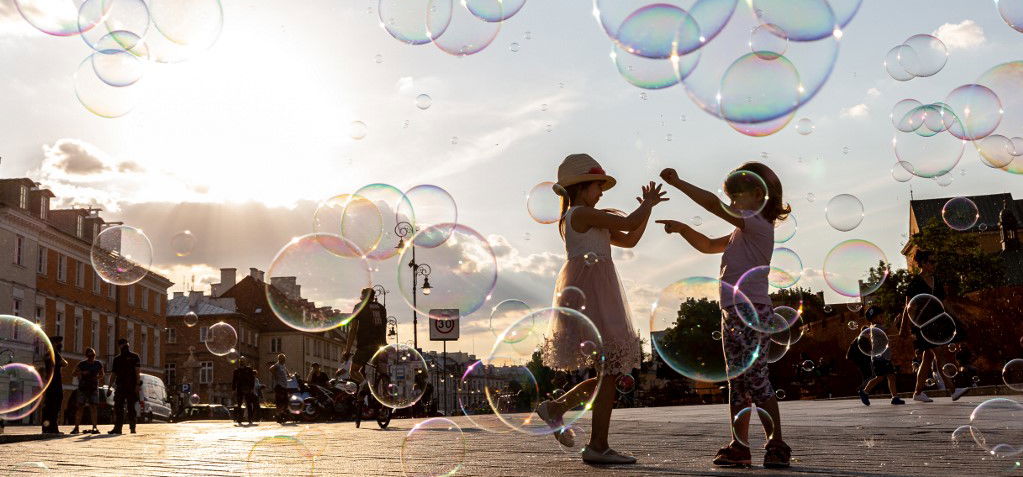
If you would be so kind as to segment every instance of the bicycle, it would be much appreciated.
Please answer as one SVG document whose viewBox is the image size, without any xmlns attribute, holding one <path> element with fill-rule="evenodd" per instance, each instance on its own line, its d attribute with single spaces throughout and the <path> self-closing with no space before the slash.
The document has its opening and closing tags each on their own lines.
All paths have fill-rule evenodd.
<svg viewBox="0 0 1023 477">
<path fill-rule="evenodd" d="M 365 413 L 369 412 L 370 417 L 374 418 L 381 429 L 387 429 L 391 420 L 394 410 L 380 403 L 372 393 L 369 388 L 369 378 L 365 376 L 363 382 L 359 384 L 359 387 L 355 395 L 355 403 L 354 418 L 356 428 L 360 428 Z M 381 373 L 381 378 L 385 384 L 389 381 L 389 376 L 385 373 Z M 364 370 L 368 367 L 376 370 L 376 367 L 368 363 L 364 365 Z"/>
</svg>

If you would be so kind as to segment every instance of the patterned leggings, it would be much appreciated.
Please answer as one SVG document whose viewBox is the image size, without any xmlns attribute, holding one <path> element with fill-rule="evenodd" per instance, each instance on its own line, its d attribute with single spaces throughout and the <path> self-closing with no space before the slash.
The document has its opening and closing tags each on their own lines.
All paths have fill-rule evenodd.
<svg viewBox="0 0 1023 477">
<path fill-rule="evenodd" d="M 732 375 L 735 368 L 740 369 L 749 365 L 748 370 L 728 380 L 730 404 L 740 407 L 748 407 L 752 402 L 760 406 L 775 395 L 769 376 L 767 349 L 770 335 L 751 328 L 744 323 L 734 305 L 723 310 L 722 333 L 722 344 L 725 355 L 726 366 L 729 370 L 728 374 Z M 756 305 L 758 316 L 773 313 L 773 307 L 766 305 Z"/>
</svg>

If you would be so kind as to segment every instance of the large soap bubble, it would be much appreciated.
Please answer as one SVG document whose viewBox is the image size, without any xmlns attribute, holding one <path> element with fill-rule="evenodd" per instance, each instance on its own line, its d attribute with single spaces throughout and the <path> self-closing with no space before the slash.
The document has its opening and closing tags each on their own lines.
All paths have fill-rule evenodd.
<svg viewBox="0 0 1023 477">
<path fill-rule="evenodd" d="M 500 31 L 502 23 L 483 21 L 472 13 L 463 2 L 455 2 L 455 0 L 430 0 L 427 7 L 427 35 L 433 39 L 433 44 L 446 53 L 457 56 L 471 55 L 481 51 L 490 45 Z"/>
<path fill-rule="evenodd" d="M 147 236 L 139 229 L 130 226 L 120 225 L 106 228 L 95 237 L 90 253 L 91 262 L 96 272 L 104 281 L 116 285 L 128 285 L 136 283 L 145 277 L 152 262 L 152 245 Z"/>
<path fill-rule="evenodd" d="M 1002 379 L 1006 386 L 1016 391 L 1023 391 L 1023 359 L 1012 359 L 1003 366 L 1002 373 Z"/>
<path fill-rule="evenodd" d="M 561 217 L 561 197 L 568 195 L 561 186 L 553 182 L 548 181 L 544 181 L 532 187 L 527 195 L 526 204 L 527 210 L 531 218 L 535 221 L 542 224 L 551 224 L 559 221 Z"/>
<path fill-rule="evenodd" d="M 474 15 L 482 20 L 489 22 L 502 22 L 512 17 L 522 9 L 527 0 L 465 0 L 463 3 L 468 10 Z"/>
<path fill-rule="evenodd" d="M 527 365 L 536 351 L 540 352 L 546 365 L 558 371 L 572 371 L 589 369 L 596 373 L 598 388 L 603 377 L 605 357 L 600 333 L 592 322 L 581 312 L 566 308 L 552 307 L 533 312 L 510 326 L 498 336 L 493 347 L 481 364 L 484 375 L 494 377 L 483 381 L 484 394 L 491 409 L 504 425 L 518 432 L 531 435 L 547 435 L 556 431 L 532 414 L 545 396 L 543 391 L 548 391 L 552 383 L 539 381 Z M 571 426 L 586 414 L 597 394 L 590 392 L 574 396 L 577 400 L 566 403 L 570 408 L 561 419 L 563 427 Z M 524 329 L 530 330 L 524 339 L 508 340 L 508 333 L 518 333 Z"/>
<path fill-rule="evenodd" d="M 839 243 L 829 251 L 824 260 L 823 274 L 826 282 L 832 290 L 846 297 L 857 298 L 871 294 L 879 288 L 887 277 L 888 272 L 886 256 L 878 246 L 868 241 L 859 239 L 851 239 Z"/>
<path fill-rule="evenodd" d="M 988 88 L 998 97 L 1001 104 L 1003 113 L 1002 118 L 995 133 L 1010 138 L 1021 135 L 1019 133 L 1023 128 L 1023 61 L 1012 61 L 993 67 L 984 73 L 975 82 Z M 1000 168 L 1014 174 L 1023 174 L 1023 160 L 1017 155 L 1008 163 Z M 997 168 L 993 163 L 999 162 L 996 160 L 987 164 Z M 982 150 L 982 155 L 987 160 L 986 155 Z"/>
<path fill-rule="evenodd" d="M 141 82 L 136 81 L 123 85 L 110 85 L 122 81 L 130 81 L 132 68 L 123 66 L 116 66 L 113 70 L 107 68 L 111 61 L 118 62 L 122 59 L 126 62 L 133 61 L 125 58 L 111 58 L 108 56 L 121 53 L 114 53 L 94 52 L 81 62 L 74 74 L 73 80 L 76 97 L 81 104 L 91 113 L 104 118 L 118 118 L 131 112 L 137 105 Z M 128 68 L 127 72 L 123 69 L 118 71 L 116 68 Z M 97 64 L 101 65 L 98 72 L 96 67 Z"/>
<path fill-rule="evenodd" d="M 397 212 L 398 216 L 415 217 L 420 232 L 429 228 L 429 233 L 418 233 L 413 239 L 416 246 L 430 248 L 438 246 L 449 237 L 458 221 L 457 206 L 452 196 L 444 189 L 437 186 L 424 184 L 415 186 L 405 192 L 406 201 L 400 202 Z"/>
<path fill-rule="evenodd" d="M 695 19 L 685 10 L 668 4 L 656 3 L 638 9 L 628 16 L 618 29 L 617 42 L 627 52 L 647 58 L 664 59 L 686 55 L 700 48 L 703 43 L 700 28 Z"/>
<path fill-rule="evenodd" d="M 44 391 L 53 379 L 60 380 L 60 376 L 55 377 L 52 366 L 44 366 L 47 362 L 52 364 L 55 357 L 52 345 L 46 334 L 40 326 L 25 319 L 11 315 L 0 315 L 0 379 L 4 379 L 10 387 L 11 392 L 6 399 L 0 401 L 0 414 L 4 415 L 3 419 L 16 419 L 13 413 L 30 407 L 41 399 Z"/>
<path fill-rule="evenodd" d="M 400 458 L 405 475 L 414 476 L 456 476 L 464 463 L 466 452 L 466 444 L 464 435 L 461 429 L 455 422 L 443 417 L 436 417 L 417 423 L 406 435 L 403 439 L 400 454 Z"/>
<path fill-rule="evenodd" d="M 1002 118 L 1003 113 L 1001 102 L 995 93 L 986 86 L 975 84 L 967 84 L 958 87 L 949 93 L 943 103 L 948 106 L 959 121 L 946 120 L 950 132 L 958 138 L 968 140 L 976 140 L 988 136 L 996 130 Z"/>
<path fill-rule="evenodd" d="M 927 77 L 936 74 L 945 66 L 948 56 L 947 49 L 942 41 L 933 36 L 925 34 L 918 34 L 910 37 L 902 44 L 908 47 L 900 50 L 899 61 L 906 72 L 916 77 Z"/>
<path fill-rule="evenodd" d="M 224 356 L 229 354 L 234 351 L 238 341 L 238 334 L 234 327 L 227 323 L 223 322 L 219 322 L 209 327 L 205 344 L 210 353 L 219 356 Z"/>
<path fill-rule="evenodd" d="M 838 26 L 834 12 L 827 0 L 752 0 L 751 5 L 756 16 L 762 24 L 772 24 L 784 31 L 791 40 L 803 42 L 819 40 L 833 35 Z"/>
<path fill-rule="evenodd" d="M 954 230 L 963 231 L 970 229 L 976 224 L 980 216 L 979 211 L 975 203 L 970 199 L 966 197 L 955 197 L 948 200 L 942 208 L 941 214 L 944 223 Z"/>
<path fill-rule="evenodd" d="M 380 0 L 377 8 L 380 24 L 390 35 L 401 42 L 413 45 L 419 45 L 429 43 L 436 37 L 444 33 L 451 18 L 451 9 L 441 10 L 441 5 L 436 3 L 432 18 L 433 23 L 431 31 L 427 24 L 427 16 L 430 0 Z"/>
<path fill-rule="evenodd" d="M 840 194 L 833 197 L 828 203 L 825 209 L 825 213 L 827 221 L 832 227 L 839 231 L 846 232 L 855 229 L 862 221 L 864 217 L 864 210 L 862 202 L 856 196 L 849 194 Z"/>
<path fill-rule="evenodd" d="M 367 185 L 357 190 L 353 195 L 365 198 L 375 204 L 380 213 L 381 221 L 381 234 L 378 246 L 367 254 L 367 258 L 374 260 L 385 260 L 397 255 L 400 251 L 399 241 L 411 239 L 411 230 L 416 224 L 415 214 L 411 203 L 405 195 L 397 188 L 387 184 L 376 183 Z M 408 236 L 401 236 L 398 232 L 406 232 Z"/>
<path fill-rule="evenodd" d="M 861 331 L 857 340 L 857 344 L 860 351 L 865 355 L 872 357 L 876 357 L 881 355 L 888 350 L 889 344 L 889 339 L 887 335 L 882 329 L 875 326 L 869 326 Z"/>
<path fill-rule="evenodd" d="M 738 355 L 725 355 L 720 337 L 716 339 L 711 335 L 715 332 L 730 336 L 741 331 L 723 327 L 719 299 L 720 293 L 731 293 L 736 297 L 737 309 L 745 312 L 744 323 L 758 322 L 752 302 L 733 286 L 710 277 L 690 277 L 673 283 L 661 291 L 651 311 L 650 325 L 652 348 L 670 368 L 688 378 L 705 382 L 718 382 L 727 380 L 742 374 L 751 366 L 761 351 L 758 345 L 749 347 Z"/>
<path fill-rule="evenodd" d="M 14 5 L 23 18 L 31 25 L 43 33 L 55 36 L 69 36 L 78 35 L 83 31 L 87 31 L 95 27 L 95 23 L 87 24 L 79 24 L 78 19 L 79 11 L 85 0 L 56 1 L 52 0 L 14 0 Z"/>
<path fill-rule="evenodd" d="M 268 285 L 265 292 L 269 304 L 281 322 L 300 331 L 320 332 L 335 328 L 349 322 L 367 303 L 361 291 L 372 286 L 369 266 L 361 250 L 349 241 L 337 235 L 323 234 L 310 234 L 294 238 L 279 251 L 268 268 L 266 274 Z"/>
<path fill-rule="evenodd" d="M 721 208 L 729 215 L 739 218 L 751 218 L 760 213 L 766 205 L 769 198 L 768 187 L 762 178 L 754 172 L 743 170 L 737 170 L 732 172 L 727 176 L 718 192 Z"/>
<path fill-rule="evenodd" d="M 432 309 L 456 309 L 463 318 L 481 308 L 496 284 L 498 272 L 496 258 L 488 241 L 476 231 L 466 226 L 440 223 L 420 230 L 402 250 L 398 266 L 398 283 L 402 296 L 408 304 L 424 315 L 429 315 Z M 423 237 L 432 244 L 435 237 L 448 234 L 447 240 L 431 248 L 413 246 Z M 422 264 L 417 268 L 409 267 L 414 255 L 417 264 Z"/>
<path fill-rule="evenodd" d="M 976 443 L 996 457 L 1012 457 L 1023 453 L 1023 404 L 1008 398 L 994 398 L 986 401 L 977 406 L 970 416 L 971 433 Z"/>
<path fill-rule="evenodd" d="M 318 205 L 314 214 L 313 225 L 313 231 L 320 234 L 339 235 L 350 243 L 340 242 L 344 248 L 333 251 L 337 254 L 344 256 L 352 252 L 348 244 L 353 245 L 365 254 L 370 253 L 376 249 L 380 242 L 383 232 L 383 219 L 377 206 L 372 202 L 358 195 L 341 194 L 323 201 Z M 339 242 L 327 240 L 325 246 Z"/>
<path fill-rule="evenodd" d="M 412 346 L 397 343 L 382 347 L 375 353 L 367 364 L 366 374 L 372 395 L 383 405 L 395 409 L 407 408 L 418 402 L 424 395 L 429 379 L 429 369 L 423 356 Z"/>
</svg>

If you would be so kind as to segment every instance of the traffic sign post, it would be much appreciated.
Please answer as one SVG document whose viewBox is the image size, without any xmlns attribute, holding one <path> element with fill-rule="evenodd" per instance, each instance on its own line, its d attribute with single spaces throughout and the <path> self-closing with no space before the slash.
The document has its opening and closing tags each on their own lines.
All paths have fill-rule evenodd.
<svg viewBox="0 0 1023 477">
<path fill-rule="evenodd" d="M 190 383 L 183 383 L 181 386 L 182 393 L 188 394 L 190 391 Z"/>
<path fill-rule="evenodd" d="M 460 314 L 458 309 L 431 309 L 429 313 L 430 323 L 430 341 L 440 341 L 443 343 L 442 352 L 442 365 L 441 370 L 444 387 L 443 392 L 443 407 L 446 415 L 450 415 L 450 407 L 448 404 L 447 384 L 449 380 L 446 376 L 447 370 L 446 345 L 447 341 L 457 341 L 459 337 L 459 322 Z"/>
</svg>

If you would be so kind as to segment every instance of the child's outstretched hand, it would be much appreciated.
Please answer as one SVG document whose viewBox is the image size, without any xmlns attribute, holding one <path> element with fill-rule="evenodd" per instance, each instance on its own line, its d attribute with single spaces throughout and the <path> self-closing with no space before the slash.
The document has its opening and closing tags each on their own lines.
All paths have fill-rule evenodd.
<svg viewBox="0 0 1023 477">
<path fill-rule="evenodd" d="M 656 220 L 655 222 L 664 226 L 665 233 L 669 234 L 676 233 L 680 233 L 684 230 L 685 225 L 678 221 L 672 220 Z"/>
<path fill-rule="evenodd" d="M 661 171 L 660 176 L 665 182 L 671 183 L 679 179 L 679 177 L 675 169 L 671 168 L 666 168 Z"/>
<path fill-rule="evenodd" d="M 650 208 L 662 202 L 670 200 L 669 198 L 664 197 L 667 193 L 661 190 L 663 184 L 656 184 L 651 180 L 648 185 L 642 187 L 642 197 L 636 197 L 640 204 L 649 204 Z"/>
</svg>

